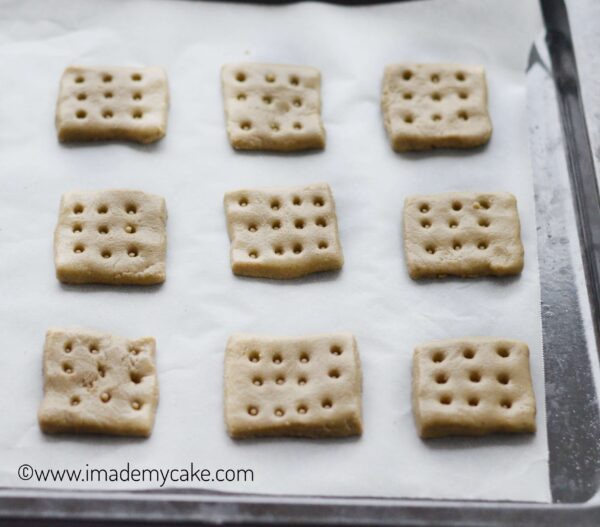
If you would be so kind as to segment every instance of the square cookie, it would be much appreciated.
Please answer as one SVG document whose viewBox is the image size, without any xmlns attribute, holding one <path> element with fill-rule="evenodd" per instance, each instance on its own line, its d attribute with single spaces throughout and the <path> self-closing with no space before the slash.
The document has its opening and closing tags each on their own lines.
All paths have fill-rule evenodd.
<svg viewBox="0 0 600 527">
<path fill-rule="evenodd" d="M 474 66 L 451 64 L 417 64 L 406 63 L 389 65 L 385 69 L 383 84 L 382 105 L 385 126 L 394 150 L 398 151 L 417 150 L 436 148 L 469 148 L 487 143 L 491 135 L 492 127 L 487 106 L 487 89 L 484 69 L 479 66 Z"/>
<path fill-rule="evenodd" d="M 247 63 L 223 65 L 221 76 L 228 136 L 234 149 L 245 150 L 293 151 L 311 149 L 323 149 L 325 145 L 325 133 L 321 118 L 320 72 L 316 68 L 305 66 Z"/>
<path fill-rule="evenodd" d="M 339 239 L 334 200 L 329 186 L 323 183 L 302 187 L 239 190 L 226 193 L 224 201 L 231 247 L 230 253 L 232 270 L 237 275 L 278 279 L 295 278 L 315 272 L 337 270 L 341 268 L 344 260 Z"/>
<path fill-rule="evenodd" d="M 362 434 L 361 403 L 361 371 L 356 342 L 351 333 L 330 334 L 300 337 L 275 337 L 241 334 L 235 334 L 229 339 L 225 355 L 225 419 L 229 435 L 234 438 L 267 436 L 339 437 Z"/>
<path fill-rule="evenodd" d="M 59 141 L 64 142 L 107 140 L 127 140 L 142 143 L 156 142 L 166 134 L 168 103 L 168 89 L 166 73 L 163 69 L 156 67 L 135 68 L 127 67 L 103 66 L 101 67 L 67 67 L 61 80 L 56 112 L 56 124 Z"/>
<path fill-rule="evenodd" d="M 442 277 L 448 275 L 471 277 L 487 275 L 514 275 L 522 272 L 524 252 L 520 236 L 520 225 L 515 196 L 508 193 L 455 192 L 435 195 L 407 197 L 404 207 L 404 245 L 409 274 L 413 279 Z"/>
<path fill-rule="evenodd" d="M 98 191 L 80 191 L 65 193 L 61 200 L 58 223 L 55 231 L 54 242 L 55 265 L 57 278 L 63 283 L 79 283 L 127 284 L 150 285 L 165 282 L 166 234 L 166 222 L 167 214 L 164 198 L 135 190 L 103 190 Z"/>
<path fill-rule="evenodd" d="M 148 437 L 152 432 L 158 400 L 158 385 L 155 363 L 155 338 L 147 337 L 132 340 L 90 330 L 51 329 L 47 332 L 44 350 L 44 396 L 38 415 L 40 427 L 45 433 L 91 433 Z"/>
<path fill-rule="evenodd" d="M 498 432 L 535 432 L 536 403 L 531 381 L 528 346 L 524 342 L 488 337 L 474 337 L 461 339 L 434 341 L 420 345 L 415 350 L 413 360 L 413 410 L 419 434 L 424 438 L 452 435 L 481 435 Z"/>
</svg>

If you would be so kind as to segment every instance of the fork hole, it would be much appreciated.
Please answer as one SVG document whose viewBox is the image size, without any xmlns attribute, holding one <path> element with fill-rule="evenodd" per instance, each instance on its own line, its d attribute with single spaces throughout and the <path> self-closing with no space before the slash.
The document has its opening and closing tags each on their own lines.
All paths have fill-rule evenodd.
<svg viewBox="0 0 600 527">
<path fill-rule="evenodd" d="M 478 406 L 479 404 L 479 399 L 472 397 L 473 398 L 469 398 L 468 401 L 469 406 L 474 407 Z"/>
<path fill-rule="evenodd" d="M 507 385 L 509 382 L 509 378 L 508 374 L 503 372 L 504 373 L 500 373 L 497 377 L 497 379 L 500 384 Z"/>
<path fill-rule="evenodd" d="M 501 347 L 497 349 L 497 353 L 500 357 L 505 358 L 507 358 L 509 355 L 510 354 L 508 349 L 503 347 Z"/>
<path fill-rule="evenodd" d="M 445 359 L 445 355 L 442 351 L 438 351 L 434 353 L 432 357 L 432 361 L 435 363 L 440 363 Z"/>
</svg>

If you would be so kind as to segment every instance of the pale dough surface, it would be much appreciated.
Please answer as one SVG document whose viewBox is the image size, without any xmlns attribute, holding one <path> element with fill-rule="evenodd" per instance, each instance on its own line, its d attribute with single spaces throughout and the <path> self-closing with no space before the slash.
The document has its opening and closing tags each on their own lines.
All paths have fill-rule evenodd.
<svg viewBox="0 0 600 527">
<path fill-rule="evenodd" d="M 524 342 L 490 337 L 473 337 L 469 338 L 433 341 L 418 346 L 414 351 L 413 364 L 413 411 L 418 431 L 423 438 L 453 435 L 481 435 L 497 432 L 534 432 L 536 428 L 535 420 L 536 406 L 530 372 L 528 347 Z"/>
<path fill-rule="evenodd" d="M 362 431 L 361 402 L 361 368 L 355 339 L 351 334 L 343 333 L 298 337 L 276 337 L 242 334 L 236 334 L 229 338 L 225 355 L 225 420 L 229 434 L 234 438 L 269 436 L 335 437 L 360 435 Z"/>
<path fill-rule="evenodd" d="M 413 279 L 442 277 L 448 275 L 468 277 L 487 275 L 513 275 L 522 272 L 524 261 L 524 251 L 520 236 L 520 223 L 515 196 L 509 193 L 452 192 L 434 195 L 413 196 L 406 198 L 404 206 L 404 239 L 405 255 L 409 273 Z"/>
<path fill-rule="evenodd" d="M 59 281 L 67 283 L 90 283 L 150 285 L 164 282 L 166 277 L 165 263 L 166 253 L 166 205 L 162 197 L 134 190 L 99 190 L 95 191 L 77 191 L 65 193 L 61 199 L 58 223 L 54 234 L 54 247 L 56 274 Z"/>
<path fill-rule="evenodd" d="M 232 146 L 236 149 L 247 150 L 293 151 L 311 149 L 323 149 L 325 145 L 325 133 L 321 117 L 320 71 L 314 67 L 277 64 L 241 63 L 223 65 L 221 75 L 227 131 Z"/>
<path fill-rule="evenodd" d="M 66 142 L 104 140 L 127 140 L 143 143 L 155 142 L 163 137 L 166 132 L 169 98 L 166 72 L 158 67 L 137 68 L 108 66 L 90 67 L 81 67 L 73 66 L 66 69 L 61 80 L 56 112 L 56 124 L 59 141 Z"/>
<path fill-rule="evenodd" d="M 158 385 L 155 363 L 155 339 L 150 337 L 128 339 L 91 330 L 69 329 L 52 329 L 47 332 L 44 349 L 43 367 L 44 375 L 44 397 L 38 413 L 40 428 L 47 433 L 92 433 L 118 435 L 149 436 L 152 432 L 158 400 Z"/>
<path fill-rule="evenodd" d="M 282 279 L 296 278 L 314 272 L 337 270 L 342 267 L 344 260 L 339 238 L 335 206 L 330 187 L 326 184 L 321 183 L 302 187 L 276 188 L 239 190 L 226 193 L 224 203 L 231 246 L 230 252 L 232 271 L 238 275 Z"/>
<path fill-rule="evenodd" d="M 385 68 L 383 84 L 382 105 L 385 126 L 393 148 L 397 151 L 418 150 L 437 148 L 466 148 L 478 146 L 488 142 L 492 131 L 492 127 L 487 106 L 487 87 L 484 68 L 477 66 L 454 64 L 419 64 L 406 63 L 389 65 Z"/>
</svg>

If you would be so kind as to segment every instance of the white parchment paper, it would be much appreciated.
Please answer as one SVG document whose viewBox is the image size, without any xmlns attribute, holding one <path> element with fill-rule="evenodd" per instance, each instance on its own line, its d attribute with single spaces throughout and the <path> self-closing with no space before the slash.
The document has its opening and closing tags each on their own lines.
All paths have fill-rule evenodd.
<svg viewBox="0 0 600 527">
<path fill-rule="evenodd" d="M 204 488 L 259 493 L 497 499 L 549 501 L 549 490 L 535 217 L 526 123 L 524 70 L 529 46 L 542 27 L 535 2 L 482 0 L 427 1 L 357 8 L 308 3 L 274 7 L 176 1 L 141 0 L 47 1 L 0 2 L 0 138 L 0 486 L 37 486 L 35 480 L 20 481 L 15 473 L 22 462 L 38 468 L 122 468 L 128 462 L 138 468 L 172 468 L 195 463 L 206 468 L 253 468 L 254 483 L 205 483 Z M 222 362 L 226 340 L 233 331 L 296 335 L 348 330 L 357 336 L 364 372 L 364 435 L 359 439 L 335 441 L 281 440 L 234 442 L 226 436 L 222 415 Z M 155 335 L 161 397 L 154 434 L 149 440 L 85 437 L 45 437 L 37 428 L 36 411 L 42 396 L 42 344 L 49 326 L 83 326 L 129 336 Z M 538 413 L 538 432 L 531 436 L 421 441 L 415 432 L 410 403 L 410 369 L 413 346 L 427 339 L 496 334 L 529 342 Z M 169 211 L 168 281 L 160 288 L 62 287 L 53 276 L 52 237 L 61 193 L 71 189 L 134 188 L 165 195 Z M 286 282 L 236 278 L 231 274 L 222 201 L 224 192 L 234 188 L 304 184 L 321 181 L 330 182 L 336 202 L 346 263 L 342 272 Z M 405 195 L 454 190 L 509 191 L 517 195 L 526 255 L 525 269 L 519 278 L 413 282 L 407 276 L 401 240 L 401 212 Z M 489 146 L 472 151 L 398 155 L 392 152 L 384 132 L 379 106 L 381 78 L 385 64 L 404 60 L 479 63 L 487 68 L 494 133 Z M 223 62 L 244 60 L 307 64 L 320 68 L 323 76 L 323 115 L 329 141 L 325 152 L 294 155 L 233 153 L 226 139 L 218 73 Z M 150 148 L 121 144 L 59 146 L 53 120 L 59 79 L 64 68 L 73 63 L 163 65 L 168 71 L 172 100 L 167 138 Z M 157 483 L 45 483 L 46 487 L 115 488 L 157 487 Z"/>
</svg>

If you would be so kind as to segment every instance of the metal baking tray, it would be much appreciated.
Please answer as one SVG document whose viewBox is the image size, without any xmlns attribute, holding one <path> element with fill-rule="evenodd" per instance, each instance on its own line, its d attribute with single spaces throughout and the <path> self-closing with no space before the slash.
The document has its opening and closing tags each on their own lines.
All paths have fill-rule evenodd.
<svg viewBox="0 0 600 527">
<path fill-rule="evenodd" d="M 549 460 L 552 503 L 398 499 L 394 498 L 339 498 L 235 494 L 201 490 L 87 491 L 0 489 L 0 525 L 100 525 L 108 521 L 113 525 L 165 524 L 280 525 L 529 525 L 534 526 L 565 525 L 600 526 L 600 414 L 590 353 L 599 353 L 594 341 L 600 337 L 600 201 L 568 18 L 564 0 L 540 0 L 546 31 L 545 42 L 532 46 L 529 64 L 530 76 L 536 79 L 538 88 L 534 94 L 528 89 L 528 107 L 538 120 L 530 124 L 530 138 L 535 190 L 541 289 Z M 333 2 L 346 5 L 368 3 L 349 0 Z M 586 320 L 591 322 L 592 334 L 586 334 Z M 583 295 L 578 283 L 585 284 Z"/>
</svg>

